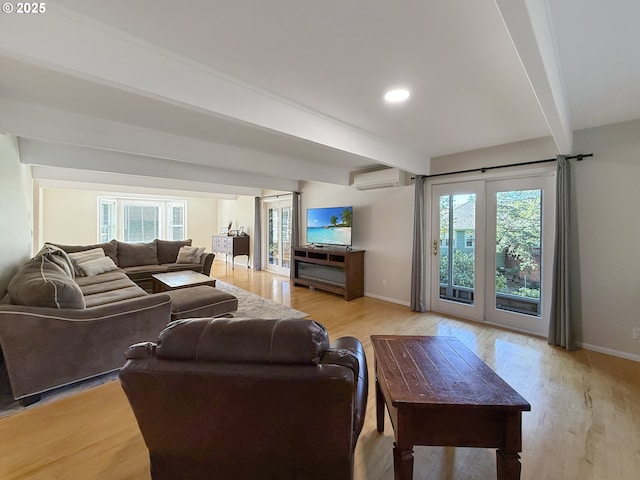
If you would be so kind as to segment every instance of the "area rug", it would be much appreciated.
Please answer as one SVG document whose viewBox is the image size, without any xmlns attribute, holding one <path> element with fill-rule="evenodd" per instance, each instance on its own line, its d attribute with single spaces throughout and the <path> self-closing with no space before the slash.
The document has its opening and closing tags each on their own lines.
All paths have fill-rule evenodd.
<svg viewBox="0 0 640 480">
<path fill-rule="evenodd" d="M 216 280 L 216 287 L 238 297 L 238 310 L 233 314 L 233 318 L 257 318 L 268 319 L 305 318 L 307 314 L 271 300 L 266 299 L 222 281 Z M 46 403 L 60 399 L 117 379 L 117 372 L 110 373 L 91 379 L 75 383 L 69 386 L 59 388 L 43 394 L 40 401 L 28 407 L 24 407 L 12 398 L 7 372 L 3 363 L 0 367 L 0 418 L 20 412 L 31 408 L 35 408 Z"/>
<path fill-rule="evenodd" d="M 231 294 L 238 298 L 238 309 L 233 315 L 234 318 L 250 318 L 273 319 L 296 318 L 303 318 L 309 315 L 307 314 L 271 300 L 266 299 L 227 283 L 217 280 L 215 287 Z"/>
</svg>

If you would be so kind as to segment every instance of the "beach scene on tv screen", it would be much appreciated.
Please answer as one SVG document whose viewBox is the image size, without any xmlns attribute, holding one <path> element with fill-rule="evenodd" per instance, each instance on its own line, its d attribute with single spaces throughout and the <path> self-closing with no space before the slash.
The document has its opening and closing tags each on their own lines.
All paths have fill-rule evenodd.
<svg viewBox="0 0 640 480">
<path fill-rule="evenodd" d="M 307 243 L 320 244 L 351 245 L 352 223 L 352 207 L 337 207 L 333 208 L 309 208 L 307 211 Z"/>
</svg>

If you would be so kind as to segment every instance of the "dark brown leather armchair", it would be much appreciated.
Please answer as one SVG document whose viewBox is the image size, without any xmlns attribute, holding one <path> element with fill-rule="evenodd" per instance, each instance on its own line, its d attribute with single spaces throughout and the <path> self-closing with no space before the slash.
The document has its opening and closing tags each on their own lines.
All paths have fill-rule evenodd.
<svg viewBox="0 0 640 480">
<path fill-rule="evenodd" d="M 150 453 L 151 477 L 155 480 L 257 480 L 351 479 L 353 475 L 353 453 L 364 422 L 368 391 L 367 363 L 361 343 L 354 337 L 342 337 L 330 346 L 326 329 L 317 322 L 303 319 L 275 320 L 253 319 L 191 319 L 172 322 L 160 335 L 157 343 L 134 344 L 127 352 L 127 361 L 120 373 L 120 379 Z"/>
</svg>

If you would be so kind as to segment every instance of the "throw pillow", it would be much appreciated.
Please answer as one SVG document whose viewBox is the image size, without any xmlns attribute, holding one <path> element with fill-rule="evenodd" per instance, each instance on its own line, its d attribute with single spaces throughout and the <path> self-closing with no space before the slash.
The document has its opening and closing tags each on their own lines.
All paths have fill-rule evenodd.
<svg viewBox="0 0 640 480">
<path fill-rule="evenodd" d="M 107 272 L 117 270 L 118 268 L 110 257 L 103 256 L 103 257 L 93 259 L 85 261 L 79 264 L 79 267 L 82 271 L 85 276 L 89 277 L 94 276 L 98 274 Z"/>
<path fill-rule="evenodd" d="M 68 254 L 74 266 L 76 276 L 84 276 L 85 274 L 83 270 L 80 265 L 85 262 L 106 257 L 103 248 L 96 248 L 94 249 L 88 250 L 80 252 L 70 253 Z"/>
<path fill-rule="evenodd" d="M 198 253 L 199 249 L 198 247 L 184 246 L 180 248 L 176 262 L 176 263 L 181 264 L 190 264 L 199 263 L 199 257 Z"/>
<path fill-rule="evenodd" d="M 45 254 L 33 258 L 17 272 L 8 285 L 7 290 L 12 303 L 18 305 L 55 308 L 59 309 L 70 308 L 80 309 L 85 308 L 85 301 L 81 290 L 67 270 L 51 259 Z"/>
<path fill-rule="evenodd" d="M 97 244 L 89 245 L 62 245 L 54 244 L 63 250 L 68 253 L 72 253 L 90 250 L 97 248 L 102 248 L 106 256 L 111 257 L 114 262 L 118 265 L 118 257 L 117 244 L 118 242 L 114 239 L 109 242 Z"/>
</svg>

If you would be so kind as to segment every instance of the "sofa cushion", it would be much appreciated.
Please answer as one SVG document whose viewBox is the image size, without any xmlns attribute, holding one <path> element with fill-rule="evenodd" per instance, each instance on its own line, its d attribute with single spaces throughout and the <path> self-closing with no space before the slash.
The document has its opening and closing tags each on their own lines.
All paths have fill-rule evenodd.
<svg viewBox="0 0 640 480">
<path fill-rule="evenodd" d="M 128 287 L 114 290 L 110 290 L 99 294 L 87 295 L 85 298 L 87 308 L 95 307 L 112 304 L 118 302 L 148 295 L 143 289 L 136 285 Z"/>
<path fill-rule="evenodd" d="M 50 244 L 60 248 L 66 252 L 69 253 L 81 252 L 98 248 L 102 248 L 105 255 L 110 257 L 114 262 L 114 263 L 118 264 L 118 255 L 117 246 L 118 242 L 114 239 L 109 242 L 89 245 L 70 245 Z"/>
<path fill-rule="evenodd" d="M 18 305 L 55 308 L 67 308 L 82 309 L 86 306 L 82 291 L 68 270 L 62 267 L 51 258 L 60 256 L 43 254 L 35 257 L 19 270 L 12 279 L 7 288 L 12 303 Z"/>
<path fill-rule="evenodd" d="M 163 273 L 167 272 L 167 265 L 147 265 L 145 266 L 135 266 L 123 268 L 123 271 L 134 281 L 142 280 L 146 279 L 150 279 L 152 274 L 159 273 Z"/>
<path fill-rule="evenodd" d="M 155 241 L 157 248 L 157 263 L 161 264 L 170 263 L 175 263 L 177 258 L 179 249 L 183 246 L 191 246 L 192 242 L 192 239 L 172 241 L 156 239 Z"/>
<path fill-rule="evenodd" d="M 228 314 L 237 310 L 238 306 L 238 298 L 229 293 L 211 286 L 203 285 L 186 288 L 182 288 L 166 292 L 171 298 L 171 316 L 172 320 L 191 318 L 216 317 Z"/>
<path fill-rule="evenodd" d="M 202 274 L 202 264 L 188 263 L 190 264 L 181 264 L 175 263 L 173 264 L 167 264 L 163 265 L 166 269 L 166 271 L 170 272 L 177 271 L 192 270 Z"/>
<path fill-rule="evenodd" d="M 117 242 L 118 247 L 118 260 L 117 265 L 123 268 L 126 267 L 146 265 L 158 265 L 157 247 L 155 242 L 141 243 L 135 243 Z"/>
<path fill-rule="evenodd" d="M 90 277 L 79 277 L 76 279 L 84 296 L 87 308 L 110 304 L 132 298 L 145 296 L 148 294 L 138 286 L 121 270 L 117 270 Z"/>
<path fill-rule="evenodd" d="M 112 279 L 108 281 L 103 281 L 98 283 L 88 284 L 80 287 L 83 293 L 86 302 L 89 297 L 99 294 L 102 294 L 126 288 L 128 288 L 137 285 L 124 274 L 120 278 Z M 102 274 L 96 277 L 99 278 L 104 276 Z"/>
<path fill-rule="evenodd" d="M 96 285 L 106 285 L 115 282 L 125 282 L 126 287 L 135 283 L 121 270 L 105 273 L 92 277 L 79 277 L 75 279 L 85 296 L 89 293 L 86 289 Z M 104 291 L 103 287 L 100 291 Z"/>
</svg>

